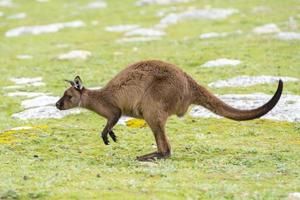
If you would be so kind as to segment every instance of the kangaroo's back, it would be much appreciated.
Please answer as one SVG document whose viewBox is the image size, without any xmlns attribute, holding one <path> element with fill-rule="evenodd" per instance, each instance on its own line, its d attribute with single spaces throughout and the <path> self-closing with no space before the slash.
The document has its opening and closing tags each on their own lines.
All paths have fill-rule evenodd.
<svg viewBox="0 0 300 200">
<path fill-rule="evenodd" d="M 184 72 L 174 65 L 162 61 L 154 60 L 148 60 L 135 63 L 127 67 L 118 74 L 105 86 L 104 90 L 109 91 L 114 98 L 115 103 L 124 111 L 128 113 L 131 109 L 134 113 L 138 113 L 133 110 L 140 109 L 142 101 L 147 101 L 146 97 L 148 98 L 155 99 L 155 101 L 164 101 L 164 104 L 169 105 L 166 109 L 170 109 L 170 114 L 177 114 L 177 109 L 182 110 L 180 107 L 181 102 L 186 101 L 189 93 L 189 86 Z M 180 111 L 180 115 L 182 115 L 184 111 Z M 150 106 L 156 106 L 151 104 Z M 134 115 L 132 116 L 139 117 Z"/>
</svg>

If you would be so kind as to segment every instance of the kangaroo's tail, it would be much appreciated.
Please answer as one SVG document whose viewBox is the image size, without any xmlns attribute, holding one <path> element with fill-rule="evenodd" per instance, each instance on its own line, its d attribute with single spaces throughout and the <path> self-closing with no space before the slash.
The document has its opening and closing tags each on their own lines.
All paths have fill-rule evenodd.
<svg viewBox="0 0 300 200">
<path fill-rule="evenodd" d="M 255 109 L 247 110 L 243 110 L 237 109 L 227 104 L 222 101 L 217 97 L 211 93 L 206 89 L 198 84 L 193 80 L 189 77 L 189 83 L 190 81 L 191 88 L 193 91 L 193 102 L 191 103 L 195 104 L 200 105 L 221 116 L 238 121 L 255 119 L 260 117 L 266 114 L 276 105 L 280 98 L 282 93 L 283 88 L 283 84 L 282 80 L 279 80 L 279 82 L 277 90 L 273 97 L 265 104 Z"/>
</svg>

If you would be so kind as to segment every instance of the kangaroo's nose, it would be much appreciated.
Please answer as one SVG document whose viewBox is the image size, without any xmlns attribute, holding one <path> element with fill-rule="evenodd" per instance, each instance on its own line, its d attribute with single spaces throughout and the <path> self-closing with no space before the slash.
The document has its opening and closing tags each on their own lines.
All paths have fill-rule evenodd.
<svg viewBox="0 0 300 200">
<path fill-rule="evenodd" d="M 59 110 L 61 107 L 61 103 L 59 101 L 56 103 L 56 106 Z"/>
</svg>

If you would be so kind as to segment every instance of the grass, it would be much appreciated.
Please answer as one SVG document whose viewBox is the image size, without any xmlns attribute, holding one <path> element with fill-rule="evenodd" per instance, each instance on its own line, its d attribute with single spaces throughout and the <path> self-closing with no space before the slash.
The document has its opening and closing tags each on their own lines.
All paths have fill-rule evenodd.
<svg viewBox="0 0 300 200">
<path fill-rule="evenodd" d="M 86 112 L 61 119 L 20 121 L 10 118 L 13 113 L 21 111 L 21 98 L 11 98 L 4 96 L 7 91 L 0 89 L 0 131 L 19 126 L 33 126 L 35 129 L 13 132 L 5 132 L 0 135 L 0 197 L 5 199 L 196 199 L 285 199 L 290 192 L 300 191 L 300 124 L 265 120 L 257 120 L 246 122 L 235 122 L 224 119 L 208 119 L 192 118 L 187 115 L 182 119 L 171 117 L 168 122 L 167 129 L 174 154 L 170 159 L 147 164 L 136 162 L 135 157 L 154 150 L 154 140 L 150 128 L 131 128 L 123 126 L 116 126 L 115 131 L 120 141 L 106 147 L 98 136 L 105 123 L 104 119 L 91 112 Z M 4 17 L 0 18 L 0 87 L 11 85 L 9 77 L 25 77 L 42 76 L 47 85 L 38 89 L 38 92 L 50 92 L 57 96 L 61 95 L 66 87 L 62 79 L 71 79 L 77 75 L 81 76 L 87 86 L 98 86 L 103 85 L 128 64 L 144 59 L 154 58 L 172 62 L 194 77 L 200 84 L 207 86 L 209 82 L 241 75 L 271 75 L 290 76 L 300 78 L 300 46 L 298 41 L 279 41 L 270 36 L 259 36 L 251 34 L 252 29 L 257 26 L 272 22 L 278 24 L 281 30 L 300 32 L 299 27 L 295 30 L 291 30 L 287 22 L 291 16 L 300 24 L 298 0 L 267 0 L 205 1 L 195 0 L 185 4 L 173 4 L 181 9 L 191 7 L 202 8 L 206 6 L 239 9 L 239 13 L 220 21 L 211 21 L 203 20 L 181 22 L 166 29 L 167 35 L 162 40 L 144 43 L 116 44 L 115 40 L 121 38 L 122 34 L 105 32 L 104 28 L 109 25 L 134 24 L 150 27 L 158 23 L 160 18 L 154 16 L 157 11 L 169 7 L 156 5 L 141 7 L 134 6 L 134 0 L 107 0 L 108 8 L 101 10 L 86 10 L 82 8 L 89 2 L 82 0 L 52 0 L 47 3 L 39 3 L 35 1 L 15 0 L 16 7 L 10 8 L 0 8 L 7 16 L 19 12 L 27 12 L 28 18 L 20 20 L 9 20 Z M 34 36 L 29 35 L 13 38 L 5 38 L 4 33 L 9 29 L 25 25 L 38 25 L 82 19 L 88 25 L 79 29 L 65 29 L 57 33 Z M 217 94 L 262 92 L 272 94 L 277 84 L 239 88 L 209 89 Z M 237 67 L 208 69 L 199 67 L 204 61 L 224 57 L 242 60 L 242 64 Z M 90 50 L 94 55 L 86 61 L 59 61 L 54 58 L 58 55 L 74 49 Z M 243 30 L 243 35 L 207 40 L 197 39 L 201 33 Z M 299 95 L 300 83 L 285 83 L 284 92 Z M 253 14 L 252 9 L 258 6 L 270 7 L 270 11 Z M 31 60 L 19 60 L 15 57 L 20 54 L 28 54 L 35 57 Z M 93 20 L 99 20 L 97 27 L 90 24 Z M 65 48 L 57 48 L 60 43 L 69 45 Z M 36 91 L 27 87 L 25 91 Z M 122 55 L 114 55 L 118 50 Z"/>
</svg>

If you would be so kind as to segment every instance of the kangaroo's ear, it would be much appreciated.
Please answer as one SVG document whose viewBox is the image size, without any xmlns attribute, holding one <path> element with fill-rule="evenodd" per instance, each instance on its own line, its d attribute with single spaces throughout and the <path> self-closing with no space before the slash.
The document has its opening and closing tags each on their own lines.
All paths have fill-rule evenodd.
<svg viewBox="0 0 300 200">
<path fill-rule="evenodd" d="M 64 80 L 69 83 L 70 83 L 71 86 L 75 86 L 75 83 L 74 82 L 69 80 Z"/>
<path fill-rule="evenodd" d="M 83 86 L 81 78 L 78 76 L 76 76 L 74 80 L 75 85 L 74 86 L 76 89 L 81 90 L 83 89 Z"/>
</svg>

